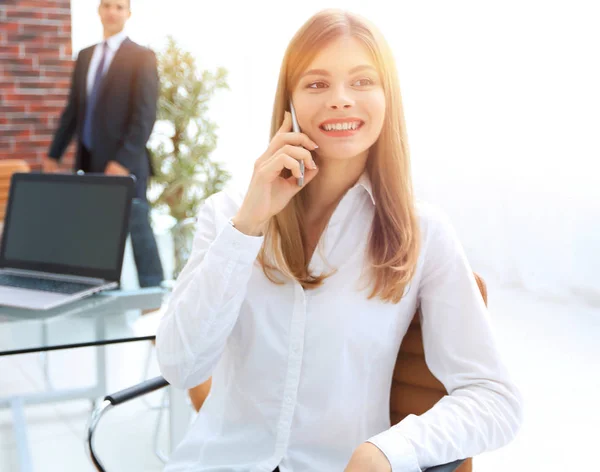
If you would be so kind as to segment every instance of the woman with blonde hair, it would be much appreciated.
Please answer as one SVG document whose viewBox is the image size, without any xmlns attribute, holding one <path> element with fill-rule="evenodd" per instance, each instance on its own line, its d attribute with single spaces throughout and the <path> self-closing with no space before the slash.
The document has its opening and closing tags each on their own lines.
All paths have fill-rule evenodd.
<svg viewBox="0 0 600 472">
<path fill-rule="evenodd" d="M 174 452 L 166 471 L 274 471 L 392 471 L 413 472 L 503 446 L 513 438 L 521 422 L 521 398 L 498 353 L 489 317 L 461 245 L 448 219 L 431 205 L 414 202 L 405 124 L 396 68 L 390 49 L 380 32 L 364 18 L 341 10 L 325 10 L 311 17 L 294 36 L 283 59 L 274 105 L 270 145 L 256 161 L 249 188 L 241 194 L 225 190 L 208 198 L 199 212 L 192 254 L 177 281 L 155 339 L 161 373 L 175 388 L 192 388 L 212 377 L 211 391 L 188 434 Z M 389 413 L 390 387 L 398 349 L 418 305 L 422 312 L 422 325 L 427 364 L 449 393 L 424 415 L 411 415 L 391 426 Z M 294 106 L 300 131 L 293 131 L 289 102 Z"/>
</svg>

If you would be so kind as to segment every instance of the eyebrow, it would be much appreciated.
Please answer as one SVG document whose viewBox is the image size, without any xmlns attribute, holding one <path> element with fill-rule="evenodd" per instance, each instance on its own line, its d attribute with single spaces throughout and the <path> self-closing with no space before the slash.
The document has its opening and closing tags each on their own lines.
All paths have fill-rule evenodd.
<svg viewBox="0 0 600 472">
<path fill-rule="evenodd" d="M 310 75 L 315 75 L 332 76 L 327 70 L 323 69 L 312 69 L 303 73 L 302 76 L 303 77 Z M 349 74 L 352 74 L 356 72 L 368 69 L 372 70 L 376 72 L 376 70 L 373 66 L 369 65 L 360 65 L 350 69 Z"/>
</svg>

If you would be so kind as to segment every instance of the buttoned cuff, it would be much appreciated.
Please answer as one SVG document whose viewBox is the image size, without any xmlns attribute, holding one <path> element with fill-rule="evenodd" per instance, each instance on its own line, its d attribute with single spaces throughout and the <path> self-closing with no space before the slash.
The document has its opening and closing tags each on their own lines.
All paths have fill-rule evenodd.
<svg viewBox="0 0 600 472">
<path fill-rule="evenodd" d="M 372 443 L 382 451 L 390 463 L 393 472 L 421 472 L 418 462 L 415 450 L 411 442 L 398 431 L 396 431 L 392 428 L 376 435 L 368 439 L 368 442 Z"/>
<path fill-rule="evenodd" d="M 239 262 L 248 264 L 253 263 L 257 257 L 264 240 L 264 236 L 250 236 L 243 233 L 236 229 L 228 221 L 222 229 L 220 234 L 213 243 L 213 248 L 214 253 L 221 257 L 229 259 L 234 258 Z"/>
</svg>

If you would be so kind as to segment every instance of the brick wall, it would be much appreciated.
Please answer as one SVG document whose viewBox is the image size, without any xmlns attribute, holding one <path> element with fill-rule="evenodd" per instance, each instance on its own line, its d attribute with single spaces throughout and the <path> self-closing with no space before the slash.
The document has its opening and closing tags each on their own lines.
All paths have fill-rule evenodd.
<svg viewBox="0 0 600 472">
<path fill-rule="evenodd" d="M 40 169 L 42 156 L 46 154 L 62 110 L 66 103 L 73 67 L 71 43 L 71 19 L 70 0 L 0 0 L 0 159 L 13 158 L 24 158 L 33 169 Z M 73 164 L 73 143 L 63 158 L 63 166 L 69 167 Z"/>
</svg>

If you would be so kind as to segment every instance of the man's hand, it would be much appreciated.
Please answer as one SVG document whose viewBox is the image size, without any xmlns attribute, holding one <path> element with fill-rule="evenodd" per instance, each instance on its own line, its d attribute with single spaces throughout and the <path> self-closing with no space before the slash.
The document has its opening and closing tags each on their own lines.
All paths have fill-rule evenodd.
<svg viewBox="0 0 600 472">
<path fill-rule="evenodd" d="M 46 156 L 45 155 L 42 159 L 42 171 L 45 173 L 56 173 L 60 171 L 58 163 L 58 161 L 50 157 Z"/>
<path fill-rule="evenodd" d="M 344 471 L 345 472 L 391 472 L 392 470 L 391 465 L 386 457 L 380 449 L 373 444 L 368 442 L 366 442 L 357 447 Z"/>
<path fill-rule="evenodd" d="M 126 176 L 130 175 L 130 174 L 129 170 L 117 162 L 115 161 L 109 161 L 105 169 L 105 174 L 108 175 L 122 175 Z"/>
</svg>

